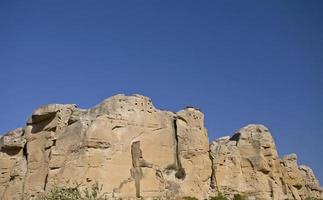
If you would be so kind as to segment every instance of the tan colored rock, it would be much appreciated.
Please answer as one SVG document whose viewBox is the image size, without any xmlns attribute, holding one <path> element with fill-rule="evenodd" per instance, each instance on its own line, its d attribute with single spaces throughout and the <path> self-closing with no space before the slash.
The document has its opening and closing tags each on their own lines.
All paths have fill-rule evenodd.
<svg viewBox="0 0 323 200">
<path fill-rule="evenodd" d="M 297 158 L 296 154 L 291 154 L 284 157 L 281 162 L 283 179 L 285 184 L 286 184 L 286 189 L 288 192 L 288 198 L 293 199 L 304 199 L 308 197 L 322 198 L 323 194 L 322 188 L 321 190 L 318 180 L 315 177 L 313 171 L 308 167 L 303 165 L 299 166 L 298 166 L 297 162 Z"/>
<path fill-rule="evenodd" d="M 23 148 L 26 142 L 24 135 L 24 129 L 19 128 L 13 131 L 9 132 L 0 138 L 0 199 L 20 200 L 23 193 L 25 173 L 26 173 L 27 165 L 25 157 Z"/>
<path fill-rule="evenodd" d="M 188 107 L 176 113 L 156 109 L 148 97 L 137 95 L 128 96 L 122 95 L 116 95 L 105 100 L 93 108 L 88 110 L 78 108 L 73 104 L 52 104 L 40 107 L 34 111 L 24 127 L 8 133 L 0 138 L 0 200 L 27 200 L 49 191 L 56 186 L 68 186 L 77 183 L 86 188 L 96 182 L 100 183 L 110 199 L 153 199 L 157 198 L 166 199 L 179 199 L 184 196 L 194 196 L 200 199 L 204 199 L 217 191 L 232 197 L 234 193 L 244 193 L 259 199 L 303 199 L 308 196 L 321 197 L 322 193 L 319 184 L 310 168 L 297 165 L 296 156 L 292 155 L 279 159 L 273 139 L 267 128 L 260 125 L 250 125 L 241 129 L 231 137 L 219 138 L 209 146 L 207 130 L 204 126 L 204 115 L 200 110 Z"/>
<path fill-rule="evenodd" d="M 212 186 L 224 194 L 231 196 L 236 193 L 241 194 L 258 199 L 275 199 L 279 200 L 284 199 L 304 199 L 307 197 L 322 197 L 322 193 L 319 184 L 312 171 L 306 167 L 298 167 L 296 160 L 297 158 L 295 154 L 290 155 L 286 157 L 281 161 L 278 155 L 274 141 L 268 129 L 261 125 L 248 125 L 240 130 L 231 137 L 223 137 L 213 142 L 210 147 L 213 166 Z"/>
<path fill-rule="evenodd" d="M 185 171 L 185 178 L 183 182 L 179 183 L 182 187 L 182 196 L 194 196 L 200 199 L 208 198 L 208 191 L 210 186 L 211 174 L 211 162 L 209 156 L 209 144 L 208 140 L 207 131 L 204 125 L 204 114 L 200 111 L 194 108 L 187 108 L 184 110 L 182 110 L 176 113 L 177 117 L 175 122 L 176 128 L 176 132 L 178 143 L 178 159 L 177 164 L 179 168 L 183 168 Z"/>
<path fill-rule="evenodd" d="M 198 110 L 191 108 L 181 111 L 177 114 L 156 109 L 149 98 L 139 95 L 128 96 L 116 95 L 104 101 L 92 109 L 86 110 L 80 109 L 73 105 L 52 104 L 36 109 L 28 120 L 22 137 L 17 139 L 27 140 L 26 145 L 20 142 L 16 149 L 25 149 L 25 155 L 17 154 L 17 160 L 24 159 L 27 165 L 23 166 L 21 188 L 17 196 L 21 198 L 34 197 L 49 190 L 55 186 L 62 186 L 75 183 L 81 183 L 84 187 L 90 185 L 96 181 L 103 185 L 103 192 L 107 193 L 110 198 L 116 198 L 131 199 L 141 197 L 147 198 L 162 197 L 167 198 L 167 195 L 179 196 L 189 194 L 198 194 L 201 198 L 208 190 L 209 180 L 211 172 L 211 163 L 208 156 L 208 140 L 206 130 L 203 123 L 203 114 Z M 8 147 L 13 145 L 4 136 L 1 140 L 1 146 Z M 182 178 L 175 177 L 176 172 L 181 169 L 185 170 L 186 176 Z M 1 185 L 1 194 L 6 194 L 10 191 Z M 13 170 L 14 163 L 6 166 L 3 170 Z M 2 178 L 2 184 L 9 182 L 10 176 Z M 1 160 L 11 159 L 10 156 L 1 156 Z M 175 191 L 170 185 L 178 187 Z M 172 170 L 168 169 L 169 166 L 175 166 Z M 12 199 L 8 195 L 3 199 Z M 204 162 L 206 165 L 197 165 Z"/>
</svg>

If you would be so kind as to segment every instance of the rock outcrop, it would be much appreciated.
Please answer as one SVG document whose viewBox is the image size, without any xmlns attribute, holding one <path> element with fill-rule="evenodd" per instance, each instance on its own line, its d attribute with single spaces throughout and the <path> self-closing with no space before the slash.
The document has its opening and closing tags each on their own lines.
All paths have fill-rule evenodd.
<svg viewBox="0 0 323 200">
<path fill-rule="evenodd" d="M 322 198 L 323 194 L 318 182 L 310 168 L 303 166 L 298 166 L 296 160 L 297 158 L 295 154 L 287 156 L 283 159 L 279 158 L 274 141 L 268 129 L 261 125 L 249 125 L 237 131 L 234 135 L 220 138 L 210 144 L 210 154 L 212 161 L 212 185 L 218 191 L 228 196 L 232 196 L 235 194 L 243 194 L 251 198 L 258 199 L 275 199 L 279 200 L 288 199 L 295 199 L 300 200 L 309 197 Z"/>
<path fill-rule="evenodd" d="M 159 198 L 164 199 L 173 199 L 185 196 L 194 196 L 202 200 L 217 192 L 230 196 L 236 193 L 242 193 L 257 199 L 304 199 L 308 197 L 322 197 L 322 191 L 311 169 L 304 166 L 297 166 L 296 155 L 287 156 L 283 159 L 279 159 L 273 139 L 267 128 L 260 125 L 250 125 L 240 130 L 231 137 L 223 137 L 209 144 L 207 131 L 204 125 L 204 114 L 196 108 L 188 107 L 176 113 L 156 109 L 149 98 L 139 95 L 128 96 L 122 95 L 116 95 L 104 101 L 95 107 L 87 110 L 78 108 L 75 104 L 51 104 L 36 109 L 28 120 L 25 127 L 17 129 L 6 134 L 0 138 L 0 199 L 5 200 L 32 199 L 40 194 L 45 193 L 57 186 L 66 186 L 77 183 L 85 187 L 97 182 L 103 185 L 103 190 L 112 199 L 136 199 L 140 198 L 149 199 Z"/>
</svg>

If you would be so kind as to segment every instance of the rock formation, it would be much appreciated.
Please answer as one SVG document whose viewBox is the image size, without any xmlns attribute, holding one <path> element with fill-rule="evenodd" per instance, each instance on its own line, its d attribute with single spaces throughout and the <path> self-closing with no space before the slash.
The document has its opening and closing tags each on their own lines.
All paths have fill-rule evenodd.
<svg viewBox="0 0 323 200">
<path fill-rule="evenodd" d="M 310 168 L 305 166 L 298 166 L 295 154 L 289 155 L 282 159 L 279 158 L 274 141 L 268 129 L 261 125 L 249 125 L 236 132 L 232 137 L 222 137 L 213 142 L 210 146 L 210 154 L 212 162 L 212 180 L 211 184 L 216 190 L 221 192 L 226 195 L 231 196 L 234 194 L 241 194 L 258 199 L 275 199 L 279 200 L 288 199 L 295 199 L 300 200 L 309 197 L 322 198 L 323 194 L 318 182 Z"/>
<path fill-rule="evenodd" d="M 185 196 L 194 196 L 202 200 L 215 193 L 220 192 L 230 197 L 234 194 L 238 193 L 247 195 L 251 198 L 262 199 L 304 199 L 308 197 L 322 198 L 322 190 L 311 169 L 305 166 L 298 166 L 294 154 L 287 156 L 283 159 L 279 159 L 273 139 L 267 128 L 260 125 L 250 125 L 240 130 L 231 137 L 223 137 L 209 144 L 203 113 L 197 109 L 189 107 L 176 113 L 156 109 L 149 98 L 139 95 L 128 96 L 122 95 L 116 95 L 104 101 L 92 109 L 81 109 L 72 104 L 51 104 L 36 109 L 28 120 L 25 127 L 17 129 L 6 134 L 0 138 L 0 199 L 5 200 L 32 199 L 40 194 L 45 193 L 57 186 L 67 186 L 78 183 L 85 187 L 97 182 L 103 185 L 103 190 L 112 199 L 136 199 L 140 198 L 149 199 L 159 198 L 164 199 L 173 199 Z"/>
</svg>

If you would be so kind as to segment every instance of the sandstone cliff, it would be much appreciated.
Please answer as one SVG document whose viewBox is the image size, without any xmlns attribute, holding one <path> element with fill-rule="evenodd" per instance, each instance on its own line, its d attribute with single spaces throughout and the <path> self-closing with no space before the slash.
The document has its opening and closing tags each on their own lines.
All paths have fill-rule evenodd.
<svg viewBox="0 0 323 200">
<path fill-rule="evenodd" d="M 104 101 L 92 109 L 84 110 L 72 104 L 51 104 L 36 109 L 28 120 L 25 127 L 14 130 L 1 137 L 0 142 L 0 198 L 4 200 L 29 199 L 47 191 L 56 186 L 65 186 L 76 183 L 80 183 L 85 187 L 97 181 L 103 185 L 103 190 L 112 199 L 135 199 L 141 197 L 148 199 L 160 198 L 165 199 L 173 199 L 184 196 L 194 196 L 202 200 L 218 191 L 231 197 L 236 193 L 244 194 L 255 199 L 304 199 L 308 197 L 315 197 L 322 198 L 322 190 L 311 169 L 305 166 L 297 166 L 296 155 L 292 154 L 280 160 L 273 139 L 267 128 L 260 125 L 250 125 L 241 129 L 231 137 L 223 137 L 209 144 L 203 113 L 197 109 L 189 107 L 176 113 L 156 109 L 149 98 L 139 95 L 128 96 L 116 95 Z"/>
<path fill-rule="evenodd" d="M 212 185 L 219 191 L 228 195 L 238 193 L 254 197 L 257 199 L 295 199 L 300 200 L 309 197 L 322 198 L 322 190 L 311 169 L 305 166 L 298 166 L 295 154 L 288 155 L 283 159 L 279 158 L 274 141 L 268 129 L 261 125 L 248 125 L 240 130 L 232 136 L 219 138 L 210 145 L 210 155 L 213 163 L 212 168 Z"/>
</svg>

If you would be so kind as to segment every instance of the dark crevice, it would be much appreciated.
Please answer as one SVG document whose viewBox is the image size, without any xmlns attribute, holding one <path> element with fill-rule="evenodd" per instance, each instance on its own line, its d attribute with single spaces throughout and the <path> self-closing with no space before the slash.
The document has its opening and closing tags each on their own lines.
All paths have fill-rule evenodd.
<svg viewBox="0 0 323 200">
<path fill-rule="evenodd" d="M 44 189 L 45 192 L 46 190 L 46 189 L 48 182 L 48 174 L 47 172 L 45 179 L 44 186 L 43 190 Z"/>
<path fill-rule="evenodd" d="M 14 149 L 6 148 L 2 148 L 0 151 L 1 152 L 7 154 L 9 156 L 14 156 L 20 153 L 21 151 L 21 149 L 19 148 Z"/>
<path fill-rule="evenodd" d="M 28 163 L 28 157 L 27 148 L 27 144 L 25 144 L 23 148 L 23 156 L 26 160 Z"/>
<path fill-rule="evenodd" d="M 9 182 L 14 181 L 14 179 L 17 177 L 15 176 L 10 176 L 9 181 Z"/>
<path fill-rule="evenodd" d="M 22 193 L 22 197 L 24 200 L 25 193 L 26 179 L 28 172 L 28 154 L 27 147 L 27 143 L 26 143 L 23 148 L 23 156 L 25 159 L 26 164 L 27 168 L 25 172 L 24 179 L 23 177 L 22 191 L 23 195 Z"/>
<path fill-rule="evenodd" d="M 274 194 L 273 183 L 269 180 L 268 180 L 268 184 L 270 189 L 270 196 L 272 199 L 276 199 L 274 198 Z"/>
<path fill-rule="evenodd" d="M 32 125 L 31 133 L 38 133 L 40 131 L 45 129 L 47 125 L 51 123 L 55 118 L 56 117 L 56 113 L 53 113 L 47 116 L 46 117 L 46 118 L 40 120 L 38 119 L 39 120 L 34 120 L 34 118 L 32 124 L 29 125 Z"/>
<path fill-rule="evenodd" d="M 211 151 L 209 151 L 209 157 L 211 161 L 211 178 L 210 187 L 213 189 L 215 189 L 217 185 L 215 177 L 214 166 L 213 158 L 211 154 Z"/>
<path fill-rule="evenodd" d="M 56 167 L 50 167 L 49 170 L 56 170 L 61 168 L 62 167 L 58 167 L 54 166 Z"/>
<path fill-rule="evenodd" d="M 45 150 L 49 150 L 48 161 L 51 159 L 52 153 L 52 149 L 51 148 L 55 146 L 56 146 L 56 140 L 57 139 L 53 140 L 52 146 L 51 146 L 47 148 L 45 148 Z"/>
<path fill-rule="evenodd" d="M 55 127 L 47 128 L 49 129 L 44 129 L 45 131 L 52 132 L 56 132 L 57 128 L 56 125 Z"/>
<path fill-rule="evenodd" d="M 112 130 L 124 127 L 125 126 L 121 126 L 117 125 L 118 126 L 114 126 L 112 129 Z"/>
<path fill-rule="evenodd" d="M 72 119 L 70 118 L 67 123 L 67 126 L 69 126 L 75 123 L 76 122 L 78 121 L 74 119 Z"/>
<path fill-rule="evenodd" d="M 141 161 L 142 159 L 143 161 L 142 152 L 140 148 L 140 141 L 135 141 L 137 142 L 133 142 L 131 146 L 131 150 L 132 162 L 133 168 L 131 168 L 131 174 L 135 181 L 136 197 L 139 198 L 141 197 L 140 192 L 140 179 L 142 178 Z"/>
<path fill-rule="evenodd" d="M 177 168 L 181 168 L 182 167 L 179 154 L 179 145 L 177 125 L 177 118 L 174 118 L 173 123 L 174 131 L 175 143 L 176 141 L 175 148 L 176 158 L 174 159 L 176 159 L 175 163 L 177 167 Z"/>
<path fill-rule="evenodd" d="M 184 118 L 180 116 L 178 116 L 177 115 L 176 120 L 178 119 L 181 120 L 187 124 L 188 124 L 187 120 Z"/>
<path fill-rule="evenodd" d="M 31 120 L 30 122 L 27 122 L 27 125 L 30 125 L 42 122 L 46 120 L 51 119 L 52 119 L 54 115 L 55 117 L 57 112 L 49 112 L 49 113 L 37 115 L 32 115 Z"/>
<path fill-rule="evenodd" d="M 240 139 L 241 134 L 238 132 L 239 133 L 235 133 L 229 140 L 233 141 L 237 141 L 237 143 Z"/>
<path fill-rule="evenodd" d="M 176 161 L 175 160 L 176 170 L 175 177 L 179 179 L 185 179 L 186 175 L 185 169 L 182 166 L 182 164 L 180 158 L 179 146 L 178 131 L 177 122 L 177 118 L 174 118 L 173 122 L 174 134 L 176 144 L 175 145 L 175 153 L 176 153 L 175 157 Z"/>
</svg>

